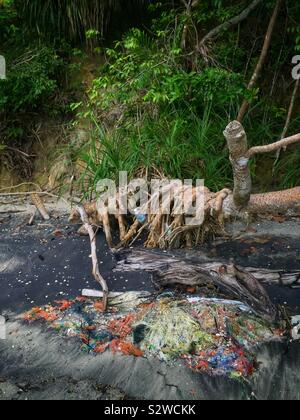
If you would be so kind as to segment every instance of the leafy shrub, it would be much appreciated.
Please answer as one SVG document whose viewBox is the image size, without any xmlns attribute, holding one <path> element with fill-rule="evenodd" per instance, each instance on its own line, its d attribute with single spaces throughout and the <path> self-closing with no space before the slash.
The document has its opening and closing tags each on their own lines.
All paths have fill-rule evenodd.
<svg viewBox="0 0 300 420">
<path fill-rule="evenodd" d="M 29 111 L 35 110 L 51 98 L 58 88 L 58 75 L 63 65 L 62 60 L 58 57 L 53 49 L 45 47 L 41 49 L 35 49 L 28 51 L 20 57 L 12 61 L 7 63 L 7 79 L 0 81 L 0 112 L 5 112 L 8 114 L 12 112 Z"/>
</svg>

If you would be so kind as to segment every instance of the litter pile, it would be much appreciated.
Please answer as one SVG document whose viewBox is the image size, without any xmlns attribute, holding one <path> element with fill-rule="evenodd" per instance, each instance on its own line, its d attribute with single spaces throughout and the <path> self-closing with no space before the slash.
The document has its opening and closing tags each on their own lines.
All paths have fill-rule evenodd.
<svg viewBox="0 0 300 420">
<path fill-rule="evenodd" d="M 129 292 L 111 299 L 108 312 L 103 313 L 102 302 L 81 297 L 68 301 L 58 301 L 53 304 L 40 308 L 34 308 L 23 316 L 29 322 L 41 320 L 47 322 L 48 326 L 66 337 L 78 337 L 82 350 L 93 354 L 102 353 L 108 350 L 129 356 L 142 357 L 156 357 L 167 363 L 174 364 L 180 361 L 191 369 L 216 375 L 229 375 L 234 378 L 245 378 L 251 375 L 256 369 L 255 347 L 259 344 L 282 339 L 283 331 L 277 330 L 253 313 L 249 307 L 239 302 L 204 298 L 189 295 L 177 296 L 173 293 L 166 293 L 154 298 L 149 294 Z"/>
</svg>

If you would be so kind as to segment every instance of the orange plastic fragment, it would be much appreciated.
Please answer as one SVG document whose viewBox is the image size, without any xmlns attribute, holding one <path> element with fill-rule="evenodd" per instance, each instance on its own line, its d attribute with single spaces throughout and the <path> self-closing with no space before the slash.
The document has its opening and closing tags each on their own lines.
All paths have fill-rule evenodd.
<svg viewBox="0 0 300 420">
<path fill-rule="evenodd" d="M 96 326 L 87 326 L 83 328 L 85 329 L 83 330 L 90 331 L 95 331 L 96 330 Z"/>
<path fill-rule="evenodd" d="M 143 351 L 136 347 L 132 344 L 121 340 L 116 339 L 111 342 L 110 346 L 111 350 L 115 353 L 120 352 L 123 354 L 128 356 L 143 357 L 144 354 Z"/>
<path fill-rule="evenodd" d="M 104 308 L 103 303 L 102 301 L 96 301 L 98 302 L 94 303 L 94 309 L 99 312 L 104 312 Z"/>
<path fill-rule="evenodd" d="M 99 344 L 94 348 L 93 352 L 99 354 L 100 354 L 104 353 L 109 346 L 109 344 Z"/>
<path fill-rule="evenodd" d="M 36 307 L 31 310 L 24 315 L 24 320 L 28 321 L 29 322 L 39 320 L 43 320 L 49 322 L 53 322 L 57 320 L 58 316 L 54 313 L 54 309 L 50 307 L 48 310 L 43 310 L 42 308 Z"/>
<path fill-rule="evenodd" d="M 206 361 L 202 361 L 204 360 L 200 361 L 199 362 L 195 368 L 195 369 L 200 370 L 205 370 L 209 368 L 209 363 Z"/>
<path fill-rule="evenodd" d="M 63 312 L 67 310 L 72 306 L 73 306 L 73 302 L 66 300 L 62 300 L 60 301 L 55 301 L 56 304 L 60 306 L 58 308 L 59 310 L 59 311 Z"/>
<path fill-rule="evenodd" d="M 136 318 L 136 314 L 130 314 L 120 319 L 112 320 L 109 324 L 109 330 L 123 339 L 127 336 L 132 332 L 132 325 Z"/>
<path fill-rule="evenodd" d="M 86 335 L 84 334 L 79 334 L 79 338 L 82 340 L 83 344 L 88 345 L 89 343 L 89 341 Z"/>
</svg>

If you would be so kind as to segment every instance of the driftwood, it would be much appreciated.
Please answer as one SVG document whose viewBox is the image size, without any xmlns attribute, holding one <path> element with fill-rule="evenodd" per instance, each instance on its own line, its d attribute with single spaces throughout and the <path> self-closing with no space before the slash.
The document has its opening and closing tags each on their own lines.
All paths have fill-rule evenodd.
<svg viewBox="0 0 300 420">
<path fill-rule="evenodd" d="M 219 268 L 227 264 L 223 261 L 208 261 L 207 256 L 201 256 L 197 258 L 196 262 L 194 258 L 170 256 L 166 254 L 162 254 L 155 251 L 149 250 L 136 249 L 132 251 L 123 250 L 116 253 L 118 264 L 115 271 L 122 271 L 126 272 L 135 271 L 140 271 L 145 270 L 149 272 L 155 272 L 163 270 L 167 267 L 175 265 L 181 273 L 182 269 L 182 264 L 187 265 L 198 265 L 207 270 L 213 269 L 219 272 Z M 300 287 L 300 270 L 295 270 L 291 272 L 287 272 L 284 270 L 275 270 L 251 267 L 241 267 L 237 265 L 236 267 L 240 270 L 250 274 L 263 284 L 270 284 L 295 288 Z"/>
<path fill-rule="evenodd" d="M 153 273 L 153 281 L 158 288 L 162 288 L 182 286 L 188 287 L 192 286 L 200 287 L 203 293 L 213 293 L 214 298 L 217 295 L 231 299 L 239 300 L 249 305 L 255 312 L 269 321 L 275 322 L 277 315 L 277 311 L 270 299 L 264 287 L 251 270 L 247 270 L 232 264 L 226 264 L 219 262 L 200 263 L 189 259 L 175 258 L 150 251 L 142 250 L 136 250 L 132 251 L 123 251 L 117 254 L 118 264 L 115 270 L 123 272 L 126 271 L 145 271 Z"/>
<path fill-rule="evenodd" d="M 88 217 L 84 208 L 78 205 L 77 210 L 80 215 L 85 228 L 88 233 L 90 238 L 91 248 L 91 254 L 93 269 L 93 275 L 95 279 L 101 286 L 103 290 L 103 311 L 107 311 L 108 302 L 108 298 L 109 292 L 107 284 L 105 280 L 102 276 L 100 272 L 98 260 L 97 255 L 97 250 L 96 235 L 94 231 L 92 226 L 90 225 Z"/>
</svg>

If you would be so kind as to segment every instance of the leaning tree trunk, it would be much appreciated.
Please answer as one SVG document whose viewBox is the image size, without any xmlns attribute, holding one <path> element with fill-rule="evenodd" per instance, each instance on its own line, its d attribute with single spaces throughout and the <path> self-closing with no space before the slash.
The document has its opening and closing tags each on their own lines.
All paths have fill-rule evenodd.
<svg viewBox="0 0 300 420">
<path fill-rule="evenodd" d="M 229 124 L 224 132 L 230 154 L 230 159 L 233 167 L 234 185 L 233 195 L 228 196 L 223 203 L 223 211 L 226 216 L 235 216 L 245 214 L 268 214 L 272 213 L 279 214 L 284 214 L 290 216 L 296 216 L 300 215 L 300 187 L 282 191 L 251 195 L 252 185 L 251 175 L 249 165 L 250 159 L 258 154 L 272 152 L 296 143 L 300 142 L 300 134 L 292 136 L 269 145 L 253 147 L 248 149 L 247 137 L 241 122 L 235 121 Z"/>
<path fill-rule="evenodd" d="M 230 160 L 232 165 L 234 178 L 234 183 L 233 200 L 235 207 L 240 209 L 246 207 L 249 203 L 252 190 L 252 181 L 249 166 L 249 159 L 247 156 L 248 148 L 247 135 L 242 125 L 239 122 L 235 121 L 228 125 L 224 133 L 225 138 L 226 138 L 230 155 Z"/>
</svg>

